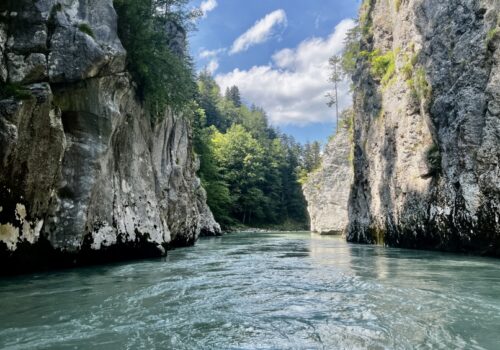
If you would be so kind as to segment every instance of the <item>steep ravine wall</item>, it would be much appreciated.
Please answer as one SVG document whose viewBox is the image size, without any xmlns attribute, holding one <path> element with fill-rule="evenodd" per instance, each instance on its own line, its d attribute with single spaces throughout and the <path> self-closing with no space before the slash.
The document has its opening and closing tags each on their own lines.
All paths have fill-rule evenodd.
<svg viewBox="0 0 500 350">
<path fill-rule="evenodd" d="M 348 201 L 353 178 L 352 155 L 352 140 L 351 129 L 347 123 L 345 126 L 339 127 L 338 133 L 332 137 L 325 149 L 322 158 L 322 163 L 319 169 L 310 174 L 306 182 L 303 186 L 303 192 L 308 204 L 307 208 L 310 219 L 311 231 L 322 234 L 343 234 L 348 224 Z"/>
<path fill-rule="evenodd" d="M 197 161 L 192 149 L 191 129 L 187 118 L 167 110 L 161 120 L 152 125 L 148 113 L 136 97 L 133 81 L 125 70 L 125 52 L 117 35 L 117 19 L 111 0 L 14 0 L 0 3 L 0 78 L 5 82 L 23 84 L 31 93 L 23 99 L 5 99 L 0 102 L 0 274 L 39 268 L 161 255 L 170 247 L 194 244 L 200 233 L 219 233 L 220 229 L 206 204 L 206 195 L 196 175 Z M 80 28 L 83 22 L 92 29 L 91 35 Z"/>
<path fill-rule="evenodd" d="M 355 130 L 354 135 L 354 183 L 350 198 L 348 240 L 353 242 L 378 243 L 401 247 L 461 251 L 500 256 L 500 2 L 496 0 L 401 0 L 371 0 L 364 3 L 361 18 L 363 32 L 362 49 L 366 54 L 358 60 L 354 83 Z M 374 56 L 390 54 L 394 57 L 394 73 L 389 72 L 383 77 L 375 75 L 368 58 L 371 52 Z"/>
</svg>

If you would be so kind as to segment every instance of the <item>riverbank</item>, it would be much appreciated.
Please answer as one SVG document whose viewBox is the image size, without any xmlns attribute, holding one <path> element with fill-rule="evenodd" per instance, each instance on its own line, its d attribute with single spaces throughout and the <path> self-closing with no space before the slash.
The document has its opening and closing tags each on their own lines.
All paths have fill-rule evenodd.
<svg viewBox="0 0 500 350">
<path fill-rule="evenodd" d="M 259 233 L 274 232 L 298 232 L 309 231 L 309 224 L 306 222 L 299 222 L 288 220 L 283 223 L 279 224 L 269 224 L 248 226 L 243 224 L 235 224 L 222 230 L 226 233 L 237 232 L 255 232 Z"/>
</svg>

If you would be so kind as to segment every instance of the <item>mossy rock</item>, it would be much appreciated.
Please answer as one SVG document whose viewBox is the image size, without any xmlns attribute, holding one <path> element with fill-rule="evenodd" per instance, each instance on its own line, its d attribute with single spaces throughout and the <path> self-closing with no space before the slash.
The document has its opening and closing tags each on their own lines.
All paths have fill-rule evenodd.
<svg viewBox="0 0 500 350">
<path fill-rule="evenodd" d="M 89 24 L 85 23 L 80 23 L 82 24 L 79 24 L 78 28 L 80 31 L 81 32 L 86 34 L 95 39 L 95 35 L 92 29 Z"/>
</svg>

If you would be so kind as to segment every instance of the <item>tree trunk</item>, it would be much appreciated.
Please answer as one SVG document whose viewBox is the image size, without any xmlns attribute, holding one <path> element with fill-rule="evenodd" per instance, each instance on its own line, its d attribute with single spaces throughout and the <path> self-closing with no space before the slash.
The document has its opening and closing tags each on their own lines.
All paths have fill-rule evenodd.
<svg viewBox="0 0 500 350">
<path fill-rule="evenodd" d="M 335 82 L 335 95 L 336 117 L 336 133 L 338 133 L 339 121 L 339 116 L 338 99 L 338 95 L 337 82 Z"/>
</svg>

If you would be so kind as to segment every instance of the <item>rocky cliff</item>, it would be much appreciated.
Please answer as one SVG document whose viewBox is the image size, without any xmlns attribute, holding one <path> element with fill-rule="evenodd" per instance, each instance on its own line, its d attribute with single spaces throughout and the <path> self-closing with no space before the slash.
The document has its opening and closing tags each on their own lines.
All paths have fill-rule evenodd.
<svg viewBox="0 0 500 350">
<path fill-rule="evenodd" d="M 111 0 L 13 0 L 0 3 L 0 79 L 10 87 L 11 97 L 0 100 L 0 266 L 3 273 L 38 267 L 162 255 L 168 247 L 193 244 L 201 232 L 218 233 L 220 229 L 206 204 L 206 195 L 196 175 L 197 161 L 192 149 L 190 124 L 187 117 L 168 112 L 154 124 L 136 95 L 133 82 L 125 69 L 126 53 L 117 35 L 117 18 Z"/>
<path fill-rule="evenodd" d="M 368 243 L 384 243 L 392 246 L 473 252 L 500 256 L 500 2 L 496 0 L 366 0 L 363 5 L 360 20 L 362 35 L 361 51 L 354 77 L 355 141 L 354 160 L 355 178 L 350 200 L 348 241 Z"/>
<path fill-rule="evenodd" d="M 310 219 L 311 231 L 323 234 L 341 234 L 345 231 L 348 221 L 348 202 L 351 186 L 353 179 L 352 156 L 352 131 L 349 124 L 345 124 L 344 126 L 340 127 L 338 132 L 330 141 L 326 147 L 322 159 L 322 164 L 320 168 L 309 176 L 306 183 L 303 186 L 303 192 L 308 204 L 308 211 Z"/>
</svg>

